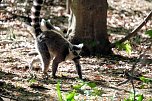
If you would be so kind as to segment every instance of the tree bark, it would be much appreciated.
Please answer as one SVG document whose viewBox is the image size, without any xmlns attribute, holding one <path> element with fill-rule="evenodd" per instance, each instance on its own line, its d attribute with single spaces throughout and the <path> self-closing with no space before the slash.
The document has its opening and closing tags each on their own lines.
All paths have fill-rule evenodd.
<svg viewBox="0 0 152 101">
<path fill-rule="evenodd" d="M 69 40 L 73 43 L 77 44 L 83 42 L 85 45 L 85 49 L 84 47 L 85 53 L 88 53 L 89 51 L 89 55 L 106 54 L 107 54 L 111 53 L 110 44 L 110 43 L 108 39 L 107 28 L 107 9 L 108 3 L 107 5 L 107 0 L 71 0 L 70 9 L 70 13 L 69 26 L 67 34 Z"/>
</svg>

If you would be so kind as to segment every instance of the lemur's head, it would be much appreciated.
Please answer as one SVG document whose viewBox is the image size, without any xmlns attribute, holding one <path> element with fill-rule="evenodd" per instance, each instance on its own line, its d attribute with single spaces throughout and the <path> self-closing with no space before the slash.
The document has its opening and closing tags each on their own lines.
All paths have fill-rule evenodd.
<svg viewBox="0 0 152 101">
<path fill-rule="evenodd" d="M 66 60 L 70 59 L 71 60 L 76 59 L 80 59 L 80 53 L 82 49 L 83 45 L 83 43 L 82 43 L 78 45 L 73 45 L 70 47 L 69 48 L 69 53 L 66 57 Z"/>
</svg>

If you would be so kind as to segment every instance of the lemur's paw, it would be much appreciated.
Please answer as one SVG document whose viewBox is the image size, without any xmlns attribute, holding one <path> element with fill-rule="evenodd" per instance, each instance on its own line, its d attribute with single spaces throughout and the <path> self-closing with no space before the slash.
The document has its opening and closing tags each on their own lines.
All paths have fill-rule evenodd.
<svg viewBox="0 0 152 101">
<path fill-rule="evenodd" d="M 55 75 L 51 76 L 55 79 L 58 77 Z"/>
<path fill-rule="evenodd" d="M 46 73 L 47 74 L 43 74 L 43 79 L 48 79 L 49 77 L 50 76 Z"/>
</svg>

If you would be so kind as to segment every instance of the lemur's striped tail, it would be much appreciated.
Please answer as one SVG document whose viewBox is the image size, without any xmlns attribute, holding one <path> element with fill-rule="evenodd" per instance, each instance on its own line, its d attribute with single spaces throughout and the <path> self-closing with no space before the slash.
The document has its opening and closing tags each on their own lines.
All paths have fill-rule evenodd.
<svg viewBox="0 0 152 101">
<path fill-rule="evenodd" d="M 38 36 L 42 31 L 40 28 L 40 15 L 41 7 L 43 3 L 43 0 L 33 0 L 33 5 L 31 9 L 31 20 L 32 20 L 31 24 L 34 30 L 35 36 Z"/>
</svg>

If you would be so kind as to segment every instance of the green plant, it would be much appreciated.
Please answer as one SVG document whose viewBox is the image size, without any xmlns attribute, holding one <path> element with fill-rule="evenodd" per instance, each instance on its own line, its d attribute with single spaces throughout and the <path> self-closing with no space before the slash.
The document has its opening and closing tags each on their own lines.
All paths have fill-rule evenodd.
<svg viewBox="0 0 152 101">
<path fill-rule="evenodd" d="M 61 92 L 60 87 L 60 82 L 58 81 L 57 85 L 56 85 L 58 97 L 59 99 L 59 101 L 63 101 Z"/>
<path fill-rule="evenodd" d="M 80 89 L 85 83 L 84 82 L 80 82 L 79 84 L 73 86 L 74 89 L 76 90 L 80 90 Z"/>
<path fill-rule="evenodd" d="M 143 77 L 140 77 L 140 80 L 147 84 L 150 84 L 148 83 L 152 84 L 152 79 Z"/>
<path fill-rule="evenodd" d="M 147 31 L 146 31 L 145 35 L 146 34 L 152 38 L 152 29 Z"/>
<path fill-rule="evenodd" d="M 152 99 L 147 100 L 150 101 L 152 101 Z"/>
<path fill-rule="evenodd" d="M 135 100 L 134 99 L 134 95 L 135 94 L 131 93 L 128 99 L 124 99 L 124 101 L 139 101 L 143 101 L 144 97 L 143 94 L 139 94 L 135 95 Z"/>
<path fill-rule="evenodd" d="M 83 92 L 85 95 L 90 96 L 98 96 L 102 95 L 103 91 L 98 88 L 94 82 L 82 82 L 78 84 L 73 86 L 73 87 L 75 90 Z M 88 89 L 88 87 L 89 87 L 89 88 Z"/>
<path fill-rule="evenodd" d="M 116 43 L 116 47 L 120 50 L 125 50 L 130 56 L 132 49 L 131 45 L 129 41 L 124 41 L 126 42 L 119 44 L 121 43 Z"/>
<path fill-rule="evenodd" d="M 83 94 L 89 96 L 98 96 L 102 95 L 103 92 L 97 87 L 95 83 L 91 82 L 84 82 L 83 81 L 79 82 L 76 86 L 75 84 L 73 87 L 74 90 L 71 91 L 64 96 L 66 97 L 63 97 L 62 96 L 60 88 L 60 82 L 58 82 L 56 88 L 57 88 L 57 92 L 59 101 L 71 101 L 75 101 L 74 97 L 78 95 L 79 95 L 79 91 Z M 64 100 L 63 98 L 64 98 L 66 99 Z M 89 86 L 89 90 L 88 88 Z"/>
<path fill-rule="evenodd" d="M 37 82 L 37 80 L 33 78 L 27 81 L 31 84 L 33 84 Z"/>
<path fill-rule="evenodd" d="M 76 90 L 74 90 L 66 95 L 66 100 L 63 100 L 63 98 L 61 93 L 60 84 L 60 83 L 59 80 L 56 86 L 57 90 L 57 93 L 59 101 L 76 101 L 74 99 L 75 93 L 76 95 L 75 91 Z"/>
<path fill-rule="evenodd" d="M 73 91 L 67 94 L 66 97 L 66 101 L 75 101 L 74 98 L 74 97 L 76 94 L 75 90 L 73 90 Z"/>
</svg>

